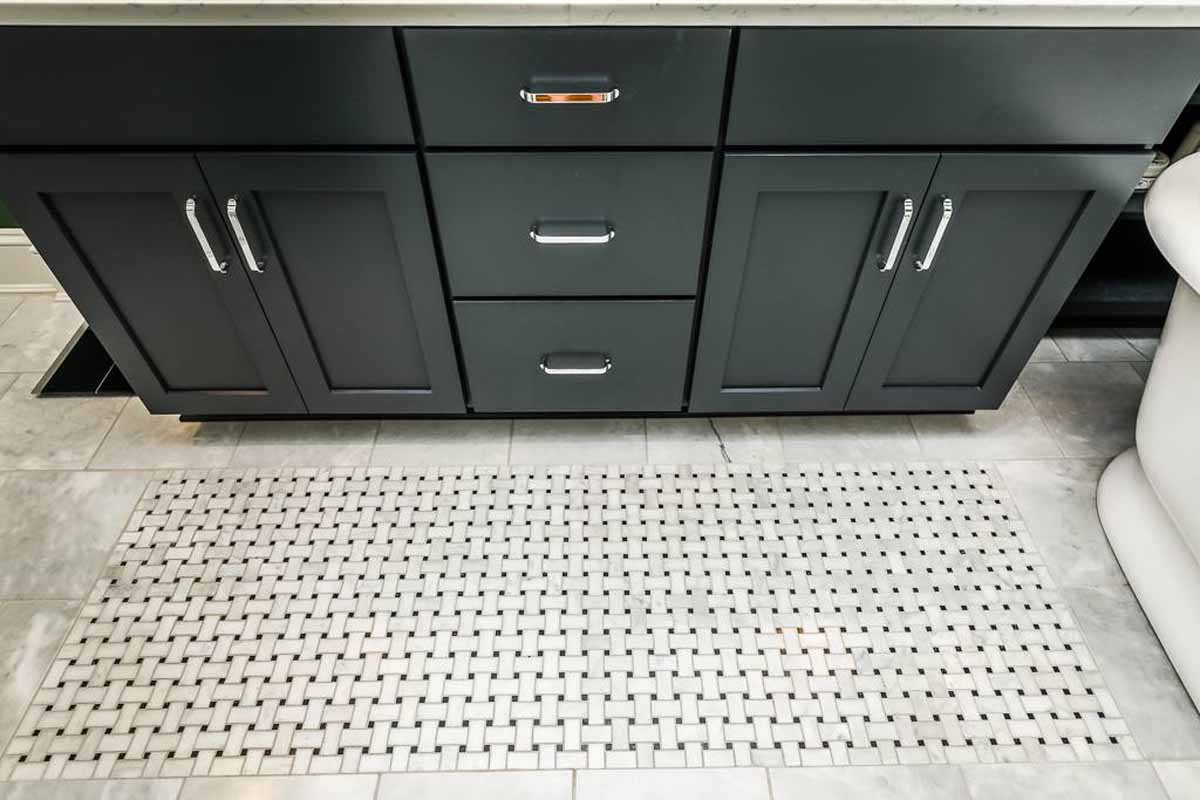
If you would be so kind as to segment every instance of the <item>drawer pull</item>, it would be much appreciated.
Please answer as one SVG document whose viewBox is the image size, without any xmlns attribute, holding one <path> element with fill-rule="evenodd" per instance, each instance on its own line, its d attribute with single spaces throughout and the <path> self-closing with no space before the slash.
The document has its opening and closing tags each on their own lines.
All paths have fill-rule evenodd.
<svg viewBox="0 0 1200 800">
<path fill-rule="evenodd" d="M 263 261 L 255 258 L 253 251 L 238 214 L 238 200 L 234 197 L 227 198 L 226 210 L 228 218 L 238 244 L 245 259 L 247 266 L 251 271 L 259 274 L 263 273 Z"/>
<path fill-rule="evenodd" d="M 905 197 L 903 201 L 901 218 L 893 240 L 884 264 L 880 268 L 880 272 L 887 272 L 893 269 L 902 247 L 903 242 L 911 223 L 914 213 L 914 204 L 911 198 Z"/>
<path fill-rule="evenodd" d="M 540 92 L 522 88 L 519 92 L 519 96 L 527 103 L 535 105 L 574 104 L 607 104 L 616 100 L 620 95 L 619 89 L 615 87 L 609 90 L 600 92 Z"/>
<path fill-rule="evenodd" d="M 606 223 L 582 224 L 569 224 L 552 223 L 548 224 L 536 224 L 529 230 L 530 239 L 539 244 L 559 245 L 568 244 L 580 244 L 589 245 L 606 244 L 615 238 L 615 229 Z"/>
<path fill-rule="evenodd" d="M 612 360 L 607 354 L 599 353 L 560 353 L 543 355 L 538 366 L 544 374 L 557 376 L 588 375 L 602 375 L 607 373 L 613 368 Z"/>
<path fill-rule="evenodd" d="M 947 197 L 942 197 L 942 213 L 924 258 L 916 261 L 916 271 L 921 272 L 931 269 L 936 255 L 953 214 L 953 204 L 951 199 Z"/>
<path fill-rule="evenodd" d="M 226 274 L 226 261 L 218 261 L 197 216 L 197 200 L 193 197 L 189 197 L 185 203 L 185 214 L 194 235 L 212 271 L 221 274 Z"/>
</svg>

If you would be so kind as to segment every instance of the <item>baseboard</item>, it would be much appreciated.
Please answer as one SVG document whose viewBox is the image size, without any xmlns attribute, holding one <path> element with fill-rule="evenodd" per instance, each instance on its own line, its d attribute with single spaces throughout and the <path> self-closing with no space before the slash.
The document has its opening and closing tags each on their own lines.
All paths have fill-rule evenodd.
<svg viewBox="0 0 1200 800">
<path fill-rule="evenodd" d="M 28 284 L 0 284 L 0 294 L 11 294 L 18 293 L 22 294 L 35 293 L 58 293 L 62 290 L 55 284 L 49 283 L 30 283 Z"/>
<path fill-rule="evenodd" d="M 32 244 L 22 230 L 18 229 L 0 229 L 0 246 L 26 246 L 32 248 Z"/>
</svg>

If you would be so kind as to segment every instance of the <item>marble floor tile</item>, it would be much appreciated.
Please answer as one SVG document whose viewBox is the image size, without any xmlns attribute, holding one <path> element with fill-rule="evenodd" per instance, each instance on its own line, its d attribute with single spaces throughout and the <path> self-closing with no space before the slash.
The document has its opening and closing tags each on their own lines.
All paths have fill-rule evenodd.
<svg viewBox="0 0 1200 800">
<path fill-rule="evenodd" d="M 1200 797 L 1200 761 L 1174 761 L 1172 762 L 1155 762 L 1154 766 L 1170 800 L 1195 800 Z"/>
<path fill-rule="evenodd" d="M 1052 337 L 1046 336 L 1040 340 L 1029 360 L 1029 363 L 1062 362 L 1067 359 Z"/>
<path fill-rule="evenodd" d="M 967 800 L 968 796 L 965 782 L 957 766 L 943 765 L 923 765 L 919 766 L 886 766 L 816 767 L 769 770 L 773 800 Z"/>
<path fill-rule="evenodd" d="M 177 415 L 152 415 L 139 398 L 134 397 L 127 403 L 90 463 L 92 469 L 189 468 L 215 468 L 227 466 L 231 461 L 235 448 L 245 426 L 240 422 L 181 422 Z"/>
<path fill-rule="evenodd" d="M 724 462 L 725 458 L 711 420 L 707 418 L 688 419 L 646 419 L 648 463 L 662 465 L 693 465 L 716 464 Z"/>
<path fill-rule="evenodd" d="M 646 459 L 646 427 L 643 419 L 532 419 L 514 421 L 509 463 L 526 465 L 545 464 L 643 464 Z"/>
<path fill-rule="evenodd" d="M 15 294 L 0 294 L 0 325 L 3 325 L 11 316 L 24 299 L 25 295 Z"/>
<path fill-rule="evenodd" d="M 0 472 L 0 599 L 28 599 L 43 598 L 74 599 L 86 597 L 152 474 L 147 472 L 76 472 L 38 471 L 30 472 Z"/>
<path fill-rule="evenodd" d="M 38 398 L 30 394 L 39 379 L 36 374 L 23 374 L 18 377 L 0 399 L 0 469 L 81 469 L 87 465 L 128 400 L 123 397 L 101 398 Z"/>
<path fill-rule="evenodd" d="M 383 774 L 376 800 L 572 800 L 573 776 L 569 770 L 553 771 L 534 771 Z"/>
<path fill-rule="evenodd" d="M 1148 361 L 1152 361 L 1156 353 L 1161 336 L 1161 328 L 1121 328 L 1116 330 L 1117 334 L 1123 337 L 1127 343 L 1140 353 Z"/>
<path fill-rule="evenodd" d="M 1087 764 L 1015 764 L 969 765 L 962 769 L 972 800 L 1166 800 L 1166 796 L 1152 767 L 1147 762 L 1108 762 Z"/>
<path fill-rule="evenodd" d="M 0 326 L 0 372 L 41 372 L 47 370 L 84 321 L 70 301 L 56 301 L 52 294 L 28 295 Z"/>
<path fill-rule="evenodd" d="M 785 462 L 783 446 L 778 419 L 773 417 L 718 417 L 713 419 L 718 437 L 731 462 L 737 464 L 765 463 L 776 464 Z"/>
<path fill-rule="evenodd" d="M 1200 759 L 1200 714 L 1187 694 L 1129 587 L 1065 587 L 1062 591 L 1072 612 L 1143 755 L 1151 759 Z"/>
<path fill-rule="evenodd" d="M 1028 365 L 1021 373 L 1020 384 L 1028 394 L 1035 408 L 1067 457 L 1113 457 L 1133 444 L 1137 411 L 1144 385 L 1142 378 L 1129 363 L 1046 363 Z"/>
<path fill-rule="evenodd" d="M 19 375 L 15 373 L 0 373 L 0 397 L 2 397 L 15 382 L 18 379 Z"/>
<path fill-rule="evenodd" d="M 51 600 L 47 601 L 18 601 L 0 602 L 0 750 L 4 747 L 15 730 L 25 709 L 33 697 L 79 608 L 78 602 Z"/>
<path fill-rule="evenodd" d="M 242 467 L 365 466 L 369 464 L 372 449 L 379 427 L 379 422 L 349 420 L 345 421 L 252 421 L 247 423 L 232 457 L 231 466 Z"/>
<path fill-rule="evenodd" d="M 1130 364 L 1145 382 L 1147 379 L 1148 381 L 1152 366 L 1152 362 L 1147 361 L 1145 362 L 1137 362 Z"/>
<path fill-rule="evenodd" d="M 371 457 L 371 464 L 377 466 L 466 465 L 474 464 L 490 465 L 507 463 L 511 440 L 512 422 L 508 420 L 397 420 L 382 422 Z"/>
<path fill-rule="evenodd" d="M 1125 586 L 1126 579 L 1109 545 L 1096 510 L 1096 487 L 1107 460 L 1060 459 L 1031 461 L 1001 461 L 996 464 L 1037 547 L 1059 586 Z"/>
<path fill-rule="evenodd" d="M 62 397 L 44 398 L 31 396 L 38 379 L 37 375 L 28 373 L 18 376 L 0 399 L 0 469 L 84 469 L 129 399 L 125 397 Z"/>
<path fill-rule="evenodd" d="M 1081 328 L 1079 329 L 1055 329 L 1052 333 L 1053 339 L 1068 361 L 1083 362 L 1125 362 L 1147 360 L 1145 356 L 1137 350 L 1123 337 L 1114 330 L 1105 328 Z"/>
<path fill-rule="evenodd" d="M 974 414 L 913 414 L 912 422 L 922 452 L 928 457 L 936 459 L 979 459 L 1056 458 L 1063 454 L 1051 433 L 1038 414 L 1028 396 L 1018 382 L 1011 390 L 999 409 L 978 411 Z"/>
<path fill-rule="evenodd" d="M 769 791 L 766 770 L 761 768 L 708 768 L 704 769 L 642 769 L 582 770 L 577 772 L 575 800 L 663 800 L 668 797 L 683 800 L 769 800 Z"/>
<path fill-rule="evenodd" d="M 189 778 L 185 782 L 178 800 L 373 800 L 377 789 L 378 775 L 323 775 L 317 776 L 243 777 L 229 778 Z"/>
<path fill-rule="evenodd" d="M 176 800 L 181 792 L 183 779 L 156 779 L 150 780 L 130 779 L 122 780 L 45 781 L 0 784 L 0 800 Z"/>
<path fill-rule="evenodd" d="M 784 459 L 788 462 L 808 463 L 911 460 L 920 457 L 920 448 L 910 419 L 907 415 L 847 416 L 827 416 L 787 417 L 778 419 Z"/>
</svg>

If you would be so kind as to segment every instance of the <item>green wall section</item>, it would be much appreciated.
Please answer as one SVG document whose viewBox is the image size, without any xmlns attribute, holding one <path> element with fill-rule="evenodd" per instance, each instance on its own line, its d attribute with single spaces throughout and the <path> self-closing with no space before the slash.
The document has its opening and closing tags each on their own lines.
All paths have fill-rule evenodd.
<svg viewBox="0 0 1200 800">
<path fill-rule="evenodd" d="M 0 229 L 7 228 L 12 228 L 19 227 L 17 223 L 2 201 L 0 204 Z"/>
</svg>

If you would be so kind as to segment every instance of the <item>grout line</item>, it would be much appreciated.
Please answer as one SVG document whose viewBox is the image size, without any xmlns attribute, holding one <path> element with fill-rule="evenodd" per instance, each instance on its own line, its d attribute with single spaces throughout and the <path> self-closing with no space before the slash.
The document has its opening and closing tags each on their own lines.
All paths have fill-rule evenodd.
<svg viewBox="0 0 1200 800">
<path fill-rule="evenodd" d="M 1149 759 L 1145 759 L 1145 761 L 1149 766 L 1155 778 L 1156 783 L 1162 788 L 1164 797 L 1169 800 L 1173 800 L 1173 796 L 1169 790 L 1154 762 Z"/>
<path fill-rule="evenodd" d="M 721 436 L 713 418 L 709 417 L 707 419 L 711 429 L 717 440 L 718 444 L 724 463 L 728 464 L 732 462 L 722 437 Z"/>
<path fill-rule="evenodd" d="M 771 776 L 772 770 L 769 768 L 763 767 L 766 774 L 766 780 L 768 792 L 768 800 L 775 800 L 775 791 L 773 785 L 772 774 Z"/>
<path fill-rule="evenodd" d="M 131 401 L 131 398 L 126 398 L 108 426 L 100 441 L 92 452 L 85 463 L 83 471 L 90 471 L 92 464 L 103 447 L 119 419 L 125 412 L 125 410 Z"/>
<path fill-rule="evenodd" d="M 18 309 L 22 306 L 29 295 L 23 294 L 16 295 L 19 299 L 16 305 L 14 305 L 11 311 L 0 320 L 0 326 L 2 326 L 14 317 Z"/>
</svg>

